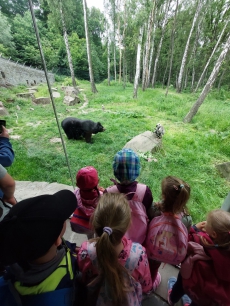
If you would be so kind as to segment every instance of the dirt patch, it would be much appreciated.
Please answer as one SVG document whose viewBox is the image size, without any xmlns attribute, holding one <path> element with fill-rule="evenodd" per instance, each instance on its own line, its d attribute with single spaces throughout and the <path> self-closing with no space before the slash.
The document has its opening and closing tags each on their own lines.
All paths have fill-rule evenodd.
<svg viewBox="0 0 230 306">
<path fill-rule="evenodd" d="M 30 126 L 37 127 L 38 126 L 43 122 L 39 121 L 35 123 L 32 123 L 30 122 L 25 125 Z"/>
<path fill-rule="evenodd" d="M 61 143 L 61 138 L 51 138 L 50 141 L 52 143 Z"/>
</svg>

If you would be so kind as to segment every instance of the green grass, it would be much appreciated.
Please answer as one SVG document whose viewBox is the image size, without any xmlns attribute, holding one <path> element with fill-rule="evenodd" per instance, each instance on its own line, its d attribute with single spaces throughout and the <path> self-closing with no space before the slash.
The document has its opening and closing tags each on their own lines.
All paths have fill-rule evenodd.
<svg viewBox="0 0 230 306">
<path fill-rule="evenodd" d="M 61 98 L 55 99 L 55 103 L 59 122 L 69 116 L 101 122 L 107 131 L 93 135 L 94 144 L 88 144 L 83 140 L 68 140 L 63 132 L 73 178 L 80 168 L 87 165 L 93 165 L 98 169 L 100 178 L 100 185 L 106 187 L 111 185 L 113 156 L 119 150 L 133 137 L 147 130 L 153 130 L 159 121 L 164 125 L 166 132 L 163 139 L 163 147 L 153 155 L 157 162 L 148 162 L 141 157 L 141 174 L 138 180 L 148 185 L 151 189 L 155 200 L 160 200 L 160 182 L 166 175 L 175 175 L 187 181 L 193 190 L 188 206 L 195 222 L 204 219 L 207 211 L 220 207 L 229 190 L 230 184 L 217 173 L 215 165 L 219 163 L 229 161 L 230 155 L 230 132 L 229 128 L 230 108 L 229 92 L 222 92 L 220 100 L 217 92 L 212 92 L 200 108 L 199 111 L 190 124 L 184 124 L 183 119 L 199 95 L 187 93 L 179 94 L 171 90 L 166 98 L 165 91 L 161 89 L 149 89 L 143 92 L 139 90 L 137 100 L 132 99 L 133 88 L 130 83 L 125 89 L 114 81 L 109 88 L 105 82 L 97 84 L 98 94 L 91 93 L 89 82 L 81 81 L 78 86 L 83 90 L 80 95 L 82 102 L 84 93 L 89 102 L 83 113 L 79 108 L 82 104 L 73 106 L 67 106 L 63 104 L 63 93 L 60 89 Z M 25 91 L 24 86 L 11 89 L 1 89 L 1 99 L 11 115 L 5 118 L 12 136 L 19 135 L 20 139 L 11 141 L 15 151 L 15 161 L 9 169 L 9 173 L 17 180 L 23 180 L 57 182 L 72 185 L 61 143 L 51 143 L 50 139 L 60 137 L 53 110 L 52 105 L 35 105 L 29 100 L 16 98 L 16 93 Z M 44 85 L 38 87 L 37 96 L 47 96 L 47 89 Z M 70 80 L 66 78 L 62 84 L 68 85 Z M 61 83 L 55 83 L 53 87 L 61 88 Z M 104 104 L 105 111 L 101 111 Z M 20 110 L 16 109 L 18 104 Z"/>
</svg>

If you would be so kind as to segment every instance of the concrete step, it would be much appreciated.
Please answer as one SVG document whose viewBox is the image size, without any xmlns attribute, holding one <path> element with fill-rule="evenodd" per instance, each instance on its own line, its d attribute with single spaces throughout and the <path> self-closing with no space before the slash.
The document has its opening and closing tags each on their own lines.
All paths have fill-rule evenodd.
<svg viewBox="0 0 230 306">
<path fill-rule="evenodd" d="M 16 181 L 16 190 L 15 195 L 17 202 L 27 198 L 36 196 L 44 194 L 52 194 L 60 190 L 67 189 L 73 192 L 73 186 L 55 183 L 40 182 L 20 181 Z M 144 295 L 142 305 L 145 306 L 164 306 L 168 305 L 167 300 L 167 282 L 169 277 L 173 276 L 177 277 L 179 270 L 171 265 L 166 264 L 162 264 L 159 269 L 160 274 L 162 279 L 160 284 L 155 293 L 148 295 Z M 71 242 L 75 242 L 79 247 L 83 241 L 87 240 L 87 236 L 82 234 L 77 234 L 71 231 L 69 219 L 67 221 L 67 228 L 64 237 L 67 240 Z M 175 305 L 182 306 L 181 301 Z"/>
</svg>

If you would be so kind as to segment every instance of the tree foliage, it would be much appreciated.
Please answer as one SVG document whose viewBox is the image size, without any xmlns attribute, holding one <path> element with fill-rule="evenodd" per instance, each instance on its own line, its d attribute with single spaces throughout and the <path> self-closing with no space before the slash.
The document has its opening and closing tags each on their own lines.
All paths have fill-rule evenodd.
<svg viewBox="0 0 230 306">
<path fill-rule="evenodd" d="M 144 82 L 146 87 L 154 77 L 154 86 L 165 86 L 177 88 L 179 79 L 181 91 L 188 90 L 194 90 L 198 84 L 198 91 L 204 87 L 212 71 L 230 32 L 230 8 L 230 2 L 226 0 L 201 0 L 202 7 L 195 23 L 193 23 L 197 7 L 198 0 L 159 0 L 155 1 L 137 0 L 108 0 L 104 1 L 106 9 L 104 13 L 93 7 L 88 10 L 88 26 L 93 70 L 96 83 L 111 74 L 115 80 L 119 72 L 119 77 L 134 83 L 136 72 L 136 64 L 139 32 L 140 26 L 143 26 L 143 35 L 140 58 L 139 85 Z M 59 9 L 57 3 L 62 2 L 64 18 L 72 57 L 74 72 L 77 77 L 83 79 L 88 79 L 87 57 L 83 8 L 82 0 L 33 0 L 35 13 L 48 69 L 61 74 L 70 74 L 65 46 L 63 39 L 63 33 Z M 40 67 L 41 63 L 30 15 L 28 9 L 27 0 L 0 0 L 0 7 L 1 12 L 0 19 L 0 51 L 3 56 L 11 56 L 13 60 L 30 65 Z M 230 80 L 228 55 L 223 62 L 216 80 L 212 86 L 229 88 Z M 186 44 L 188 45 L 182 74 L 179 78 L 179 74 Z M 178 1 L 178 7 L 175 26 L 175 8 Z M 166 10 L 168 2 L 170 6 L 165 20 Z M 171 55 L 173 42 L 173 61 Z M 199 81 L 203 71 L 205 71 L 200 82 Z M 110 73 L 106 72 L 109 66 Z M 189 45 L 187 44 L 189 36 Z"/>
</svg>

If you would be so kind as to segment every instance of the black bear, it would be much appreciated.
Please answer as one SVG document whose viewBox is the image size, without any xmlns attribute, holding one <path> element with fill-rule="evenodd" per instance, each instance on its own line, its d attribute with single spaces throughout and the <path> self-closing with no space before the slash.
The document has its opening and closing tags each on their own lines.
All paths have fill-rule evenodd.
<svg viewBox="0 0 230 306">
<path fill-rule="evenodd" d="M 86 142 L 89 143 L 91 142 L 91 138 L 92 134 L 98 134 L 96 133 L 105 131 L 104 127 L 102 126 L 100 122 L 94 122 L 91 120 L 84 120 L 72 117 L 68 117 L 62 121 L 61 125 L 69 140 L 70 139 L 75 139 L 77 140 L 84 136 Z"/>
</svg>

